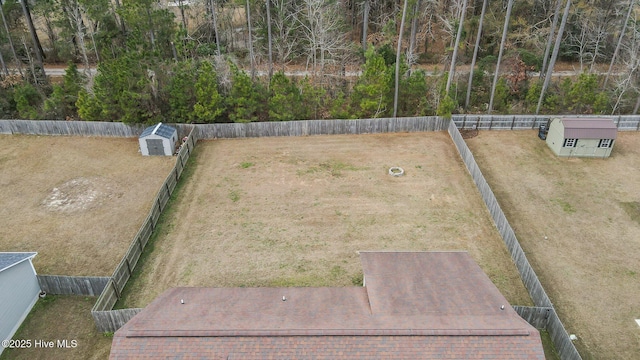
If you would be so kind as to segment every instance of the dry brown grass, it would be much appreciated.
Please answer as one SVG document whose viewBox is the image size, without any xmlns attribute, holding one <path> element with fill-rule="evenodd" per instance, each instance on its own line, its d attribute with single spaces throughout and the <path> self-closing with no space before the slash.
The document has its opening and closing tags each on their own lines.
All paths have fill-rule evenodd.
<svg viewBox="0 0 640 360">
<path fill-rule="evenodd" d="M 31 340 L 31 347 L 23 349 L 6 349 L 2 355 L 2 360 L 34 360 L 38 359 L 47 360 L 87 360 L 108 359 L 112 339 L 96 330 L 91 311 L 95 298 L 91 298 L 72 296 L 47 296 L 46 300 L 39 300 L 14 337 L 14 340 Z M 35 340 L 54 341 L 55 345 L 53 348 L 36 348 Z M 68 345 L 74 339 L 78 345 L 74 348 L 57 347 L 57 340 L 69 340 Z"/>
<path fill-rule="evenodd" d="M 34 261 L 36 272 L 46 274 L 107 276 L 111 275 L 149 211 L 153 198 L 175 162 L 175 157 L 142 157 L 138 152 L 138 139 L 123 139 L 84 137 L 66 137 L 11 135 L 0 135 L 0 202 L 0 251 L 38 251 Z"/>
<path fill-rule="evenodd" d="M 564 159 L 555 157 L 545 143 L 537 138 L 535 131 L 481 132 L 478 136 L 467 141 L 487 179 L 493 189 L 530 260 L 557 309 L 568 331 L 579 336 L 576 345 L 584 358 L 611 359 L 636 359 L 640 351 L 640 331 L 633 318 L 640 318 L 640 228 L 638 206 L 640 199 L 640 133 L 620 133 L 610 159 Z"/>
<path fill-rule="evenodd" d="M 166 289 L 177 286 L 348 286 L 361 282 L 362 272 L 357 250 L 467 250 L 512 304 L 531 305 L 530 300 L 515 268 L 486 210 L 447 133 L 438 133 L 329 136 L 202 141 L 198 144 L 191 165 L 193 172 L 179 192 L 144 264 L 139 268 L 140 274 L 128 286 L 124 307 L 143 307 Z M 391 166 L 402 166 L 407 173 L 401 177 L 387 175 Z"/>
</svg>

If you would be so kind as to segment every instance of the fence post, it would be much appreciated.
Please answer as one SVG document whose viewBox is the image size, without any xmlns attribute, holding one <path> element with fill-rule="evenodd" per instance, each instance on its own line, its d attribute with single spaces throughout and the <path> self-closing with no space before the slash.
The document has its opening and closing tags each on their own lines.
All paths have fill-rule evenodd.
<svg viewBox="0 0 640 360">
<path fill-rule="evenodd" d="M 125 259 L 124 257 L 125 263 L 126 265 L 128 270 L 129 276 L 129 278 L 132 274 L 132 271 L 128 258 L 127 259 L 125 254 Z"/>
<path fill-rule="evenodd" d="M 141 252 L 141 256 L 142 256 L 143 248 L 141 241 L 141 237 L 139 236 L 135 239 L 138 241 L 136 241 L 139 247 Z"/>
<path fill-rule="evenodd" d="M 516 117 L 514 116 L 513 116 L 510 130 L 513 130 L 513 128 L 515 121 Z"/>
<path fill-rule="evenodd" d="M 115 280 L 113 278 L 111 282 L 112 284 L 112 286 L 116 295 L 117 299 L 120 299 L 121 296 L 117 285 Z"/>
</svg>

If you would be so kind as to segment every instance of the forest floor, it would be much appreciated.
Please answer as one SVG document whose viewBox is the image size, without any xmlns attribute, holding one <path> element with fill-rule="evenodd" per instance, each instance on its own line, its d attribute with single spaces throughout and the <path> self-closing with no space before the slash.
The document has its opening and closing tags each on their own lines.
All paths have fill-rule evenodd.
<svg viewBox="0 0 640 360">
<path fill-rule="evenodd" d="M 539 140 L 535 131 L 480 131 L 478 136 L 466 140 L 501 205 L 530 261 L 557 310 L 568 332 L 577 335 L 576 346 L 584 359 L 636 359 L 640 351 L 640 333 L 635 319 L 639 318 L 640 278 L 640 133 L 619 133 L 611 157 L 606 159 L 557 158 L 543 141 Z"/>
<path fill-rule="evenodd" d="M 199 141 L 188 166 L 192 173 L 183 179 L 184 183 L 161 221 L 151 246 L 125 290 L 125 296 L 118 307 L 144 307 L 165 290 L 178 286 L 242 287 L 273 286 L 350 286 L 362 284 L 362 270 L 358 250 L 421 251 L 467 250 L 492 280 L 512 305 L 533 305 L 515 267 L 487 211 L 454 146 L 446 132 L 432 133 L 259 138 Z M 396 177 L 388 175 L 389 167 L 400 166 L 405 170 L 404 176 Z"/>
<path fill-rule="evenodd" d="M 67 275 L 110 276 L 118 264 L 151 208 L 155 194 L 175 163 L 175 157 L 143 157 L 138 153 L 138 139 L 83 137 L 17 135 L 0 135 L 0 198 L 2 202 L 0 209 L 0 251 L 39 252 L 33 261 L 36 271 L 41 274 Z"/>
</svg>

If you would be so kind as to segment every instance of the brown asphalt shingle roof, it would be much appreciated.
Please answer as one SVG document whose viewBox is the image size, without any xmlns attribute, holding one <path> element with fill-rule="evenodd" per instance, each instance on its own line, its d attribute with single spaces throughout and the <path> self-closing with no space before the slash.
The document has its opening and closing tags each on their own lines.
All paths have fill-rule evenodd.
<svg viewBox="0 0 640 360">
<path fill-rule="evenodd" d="M 561 121 L 564 127 L 564 138 L 587 139 L 617 139 L 617 129 L 615 123 L 610 119 L 576 118 L 562 118 Z"/>
<path fill-rule="evenodd" d="M 330 288 L 174 288 L 165 292 L 115 334 L 111 354 L 111 359 L 168 357 L 177 358 L 270 359 L 418 359 L 422 358 L 497 359 L 544 359 L 538 331 L 517 315 L 497 289 L 468 254 L 463 252 L 362 252 L 361 256 L 365 277 L 365 287 Z"/>
</svg>

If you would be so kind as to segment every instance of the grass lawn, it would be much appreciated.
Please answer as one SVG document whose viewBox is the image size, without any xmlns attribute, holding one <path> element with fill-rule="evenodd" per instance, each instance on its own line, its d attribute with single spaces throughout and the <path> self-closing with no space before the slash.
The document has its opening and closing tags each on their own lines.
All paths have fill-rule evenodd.
<svg viewBox="0 0 640 360">
<path fill-rule="evenodd" d="M 362 283 L 362 272 L 357 250 L 463 250 L 469 252 L 513 305 L 531 305 L 531 301 L 476 189 L 446 132 L 430 133 L 264 138 L 200 141 L 191 160 L 192 174 L 187 177 L 158 229 L 149 252 L 127 287 L 119 307 L 144 307 L 164 290 L 177 286 L 349 286 Z M 403 167 L 405 176 L 391 177 L 387 171 L 394 166 Z"/>
<path fill-rule="evenodd" d="M 557 158 L 543 141 L 539 140 L 535 131 L 480 131 L 479 136 L 466 140 L 501 205 L 530 261 L 556 308 L 568 332 L 577 335 L 576 346 L 584 359 L 636 359 L 640 353 L 640 329 L 634 319 L 640 318 L 640 189 L 640 133 L 619 133 L 610 159 Z"/>
<path fill-rule="evenodd" d="M 107 359 L 109 355 L 112 337 L 97 332 L 91 313 L 91 309 L 96 298 L 76 296 L 55 296 L 49 295 L 45 298 L 38 301 L 13 338 L 15 340 L 30 340 L 31 347 L 19 349 L 5 349 L 0 360 L 33 360 L 37 359 L 50 360 L 90 360 Z M 36 341 L 54 342 L 54 347 L 37 347 Z M 69 348 L 57 347 L 58 340 L 68 340 Z M 77 347 L 71 347 L 73 344 L 72 340 L 76 341 Z"/>
<path fill-rule="evenodd" d="M 147 214 L 157 191 L 175 163 L 175 157 L 144 157 L 138 154 L 138 139 L 82 137 L 11 135 L 0 135 L 0 200 L 0 251 L 39 252 L 33 261 L 38 274 L 109 276 L 120 261 Z"/>
</svg>

